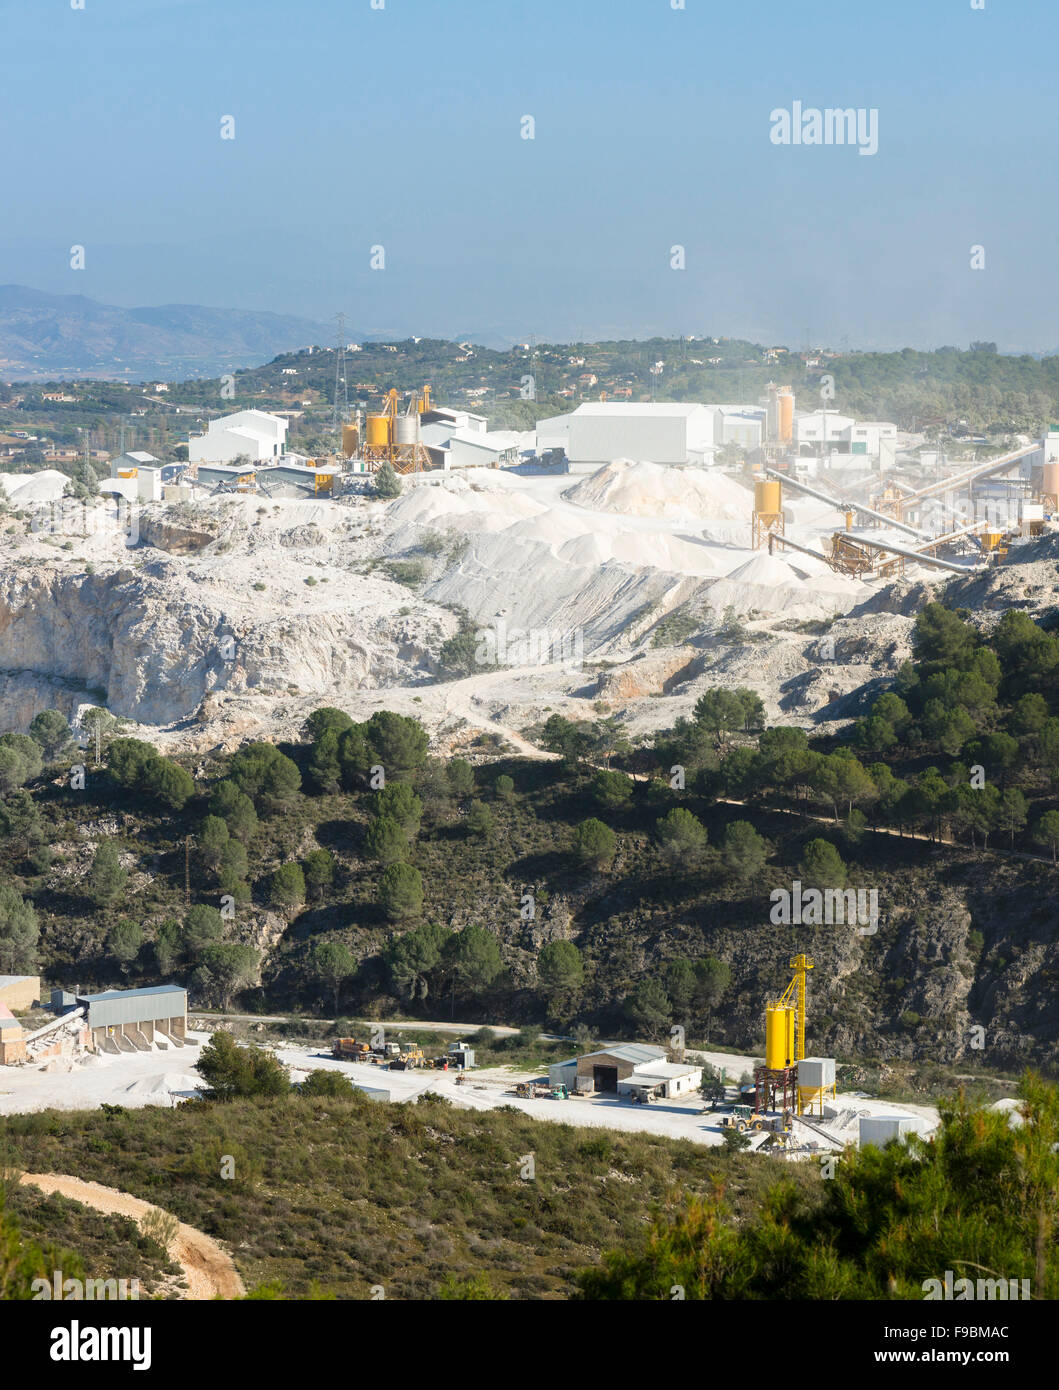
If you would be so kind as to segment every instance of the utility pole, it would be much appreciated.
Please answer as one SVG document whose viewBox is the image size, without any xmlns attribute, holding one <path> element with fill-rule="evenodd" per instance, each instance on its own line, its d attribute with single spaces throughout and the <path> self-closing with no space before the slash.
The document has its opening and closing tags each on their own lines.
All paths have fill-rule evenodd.
<svg viewBox="0 0 1059 1390">
<path fill-rule="evenodd" d="M 346 377 L 346 330 L 344 313 L 339 312 L 335 317 L 338 337 L 336 349 L 336 358 L 332 426 L 332 430 L 335 435 L 340 435 L 341 428 L 348 420 L 349 414 L 348 391 Z"/>
<path fill-rule="evenodd" d="M 185 837 L 185 906 L 190 907 L 190 853 L 191 837 L 189 835 Z"/>
</svg>

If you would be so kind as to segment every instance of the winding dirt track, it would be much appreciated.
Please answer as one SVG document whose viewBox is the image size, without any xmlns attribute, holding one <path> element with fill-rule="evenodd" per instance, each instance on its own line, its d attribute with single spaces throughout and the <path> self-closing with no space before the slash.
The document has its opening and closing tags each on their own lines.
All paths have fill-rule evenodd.
<svg viewBox="0 0 1059 1390">
<path fill-rule="evenodd" d="M 245 1288 L 231 1258 L 213 1238 L 181 1222 L 170 1250 L 171 1257 L 181 1265 L 188 1288 L 183 1297 L 189 1300 L 233 1299 L 245 1295 Z M 111 1187 L 65 1175 L 53 1174 L 22 1174 L 21 1182 L 37 1186 L 47 1194 L 57 1193 L 107 1214 L 123 1215 L 138 1221 L 150 1211 L 163 1210 L 146 1201 Z"/>
</svg>

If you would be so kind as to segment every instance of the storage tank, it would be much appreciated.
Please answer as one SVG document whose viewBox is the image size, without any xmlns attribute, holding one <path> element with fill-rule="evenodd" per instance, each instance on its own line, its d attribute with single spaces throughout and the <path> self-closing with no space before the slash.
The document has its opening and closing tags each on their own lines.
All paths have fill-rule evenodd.
<svg viewBox="0 0 1059 1390">
<path fill-rule="evenodd" d="M 1044 463 L 1042 471 L 1042 480 L 1041 491 L 1043 495 L 1051 497 L 1059 501 L 1059 463 Z"/>
<path fill-rule="evenodd" d="M 359 430 L 355 424 L 345 424 L 342 428 L 342 455 L 347 458 L 352 457 L 357 453 L 359 445 Z"/>
<path fill-rule="evenodd" d="M 836 1065 L 834 1058 L 804 1058 L 797 1063 L 797 1081 L 799 1112 L 804 1113 L 822 1113 L 824 1101 L 834 1096 L 835 1090 Z"/>
<path fill-rule="evenodd" d="M 794 1062 L 795 1040 L 794 1008 L 788 1004 L 770 1003 L 766 1005 L 766 1067 L 771 1070 L 782 1070 Z"/>
<path fill-rule="evenodd" d="M 867 1145 L 883 1147 L 888 1143 L 909 1134 L 918 1132 L 916 1117 L 903 1115 L 861 1117 L 859 1123 L 859 1143 L 862 1148 Z"/>
<path fill-rule="evenodd" d="M 390 417 L 385 415 L 368 415 L 367 420 L 367 443 L 369 447 L 379 448 L 388 446 L 391 442 L 390 427 Z"/>
<path fill-rule="evenodd" d="M 815 1088 L 835 1085 L 836 1075 L 836 1069 L 835 1058 L 805 1058 L 798 1062 L 798 1082 L 800 1086 L 811 1087 Z"/>
<path fill-rule="evenodd" d="M 395 442 L 399 445 L 410 445 L 418 442 L 419 435 L 418 431 L 419 419 L 417 414 L 411 415 L 400 415 L 396 417 L 396 431 Z"/>
<path fill-rule="evenodd" d="M 786 386 L 779 391 L 777 400 L 778 414 L 778 437 L 781 442 L 791 442 L 793 435 L 793 422 L 795 398 L 790 388 Z"/>
<path fill-rule="evenodd" d="M 755 482 L 754 497 L 754 508 L 756 512 L 775 515 L 781 513 L 782 503 L 782 490 L 781 485 L 778 481 L 766 480 L 759 480 Z"/>
<path fill-rule="evenodd" d="M 777 386 L 773 383 L 768 383 L 766 422 L 767 439 L 772 440 L 778 440 L 780 436 L 780 429 Z"/>
</svg>

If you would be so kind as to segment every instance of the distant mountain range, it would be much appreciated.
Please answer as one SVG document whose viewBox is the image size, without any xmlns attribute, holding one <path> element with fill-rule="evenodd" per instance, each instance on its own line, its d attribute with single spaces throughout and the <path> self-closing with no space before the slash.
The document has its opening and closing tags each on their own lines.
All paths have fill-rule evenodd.
<svg viewBox="0 0 1059 1390">
<path fill-rule="evenodd" d="M 169 380 L 211 376 L 265 363 L 278 354 L 312 344 L 330 344 L 335 336 L 333 327 L 293 316 L 179 304 L 127 309 L 94 301 L 84 296 L 50 294 L 17 285 L 0 285 L 0 379 L 15 380 L 86 376 L 133 381 L 154 378 Z"/>
</svg>

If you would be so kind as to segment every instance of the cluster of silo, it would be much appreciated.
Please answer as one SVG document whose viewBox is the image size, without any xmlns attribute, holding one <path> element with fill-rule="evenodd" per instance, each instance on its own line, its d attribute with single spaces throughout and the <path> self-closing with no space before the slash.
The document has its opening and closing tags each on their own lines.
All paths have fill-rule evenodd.
<svg viewBox="0 0 1059 1390">
<path fill-rule="evenodd" d="M 793 440 L 793 425 L 795 398 L 791 386 L 779 386 L 769 382 L 766 416 L 767 439 L 772 442 L 789 443 Z"/>
</svg>

